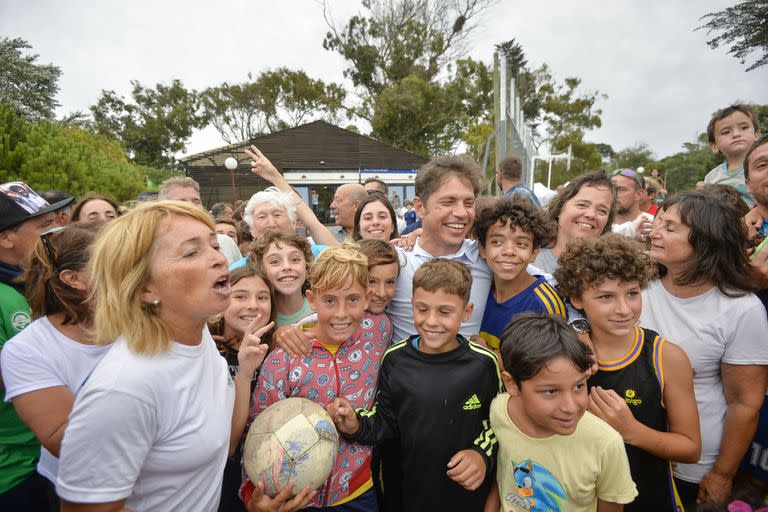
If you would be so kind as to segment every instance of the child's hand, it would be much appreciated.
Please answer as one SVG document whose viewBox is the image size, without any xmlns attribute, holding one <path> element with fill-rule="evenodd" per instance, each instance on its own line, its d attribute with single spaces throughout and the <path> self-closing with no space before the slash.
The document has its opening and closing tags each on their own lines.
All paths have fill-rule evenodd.
<svg viewBox="0 0 768 512">
<path fill-rule="evenodd" d="M 254 493 L 247 505 L 248 512 L 293 512 L 305 507 L 311 502 L 317 491 L 313 490 L 308 486 L 303 489 L 294 497 L 289 498 L 293 487 L 293 483 L 289 483 L 275 498 L 271 498 L 264 493 L 264 486 L 263 482 L 258 482 L 255 486 Z"/>
<path fill-rule="evenodd" d="M 260 312 L 244 331 L 243 339 L 238 352 L 238 360 L 239 368 L 238 372 L 252 379 L 255 371 L 263 361 L 268 349 L 267 345 L 261 343 L 261 339 L 273 326 L 275 322 L 271 322 L 264 326 L 259 328 L 255 327 L 262 321 L 262 316 Z"/>
<path fill-rule="evenodd" d="M 447 475 L 453 480 L 468 490 L 474 490 L 478 488 L 484 480 L 486 471 L 486 467 L 484 459 L 476 450 L 470 449 L 466 449 L 456 453 L 449 461 Z"/>
<path fill-rule="evenodd" d="M 625 442 L 632 444 L 628 439 L 631 435 L 632 429 L 637 423 L 637 422 L 624 399 L 618 395 L 615 391 L 610 389 L 606 390 L 598 386 L 592 388 L 589 397 L 589 401 L 588 410 L 605 421 L 621 434 Z"/>
<path fill-rule="evenodd" d="M 311 343 L 309 338 L 299 326 L 291 325 L 286 325 L 277 329 L 271 338 L 277 346 L 281 348 L 292 357 L 303 355 L 309 355 L 311 352 Z"/>
<path fill-rule="evenodd" d="M 333 402 L 329 403 L 325 407 L 335 424 L 338 430 L 345 434 L 351 435 L 356 433 L 359 429 L 359 421 L 352 405 L 346 398 L 336 398 Z"/>
</svg>

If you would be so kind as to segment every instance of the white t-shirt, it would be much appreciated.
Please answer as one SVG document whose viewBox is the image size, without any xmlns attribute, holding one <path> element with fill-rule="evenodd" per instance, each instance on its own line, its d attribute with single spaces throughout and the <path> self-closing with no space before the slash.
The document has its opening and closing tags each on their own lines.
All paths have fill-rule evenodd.
<svg viewBox="0 0 768 512">
<path fill-rule="evenodd" d="M 229 265 L 231 265 L 243 258 L 238 246 L 233 239 L 226 235 L 221 234 L 217 234 L 217 238 L 220 248 L 220 250 L 227 260 Z"/>
<path fill-rule="evenodd" d="M 640 320 L 641 326 L 655 330 L 685 350 L 694 370 L 694 387 L 699 413 L 702 442 L 701 460 L 696 464 L 674 464 L 675 475 L 688 482 L 698 483 L 712 468 L 719 452 L 723 431 L 723 424 L 727 406 L 722 384 L 720 362 L 735 365 L 768 365 L 768 321 L 762 304 L 754 294 L 733 298 L 722 294 L 716 287 L 698 296 L 690 298 L 676 298 L 664 288 L 660 280 L 656 279 L 642 292 L 643 308 Z"/>
<path fill-rule="evenodd" d="M 12 398 L 38 390 L 62 385 L 76 394 L 85 380 L 109 348 L 109 346 L 84 344 L 68 338 L 55 328 L 45 316 L 33 322 L 24 330 L 7 342 L 0 353 L 2 372 L 6 390 L 5 401 L 10 402 Z M 58 459 L 42 446 L 37 468 L 39 473 L 55 484 L 58 470 Z"/>
<path fill-rule="evenodd" d="M 419 245 L 420 238 L 418 238 L 411 252 L 398 248 L 401 265 L 400 273 L 396 285 L 394 297 L 387 309 L 387 313 L 392 321 L 394 329 L 393 340 L 400 340 L 416 333 L 413 321 L 413 307 L 412 303 L 413 289 L 412 284 L 414 273 L 422 264 L 435 258 Z M 463 335 L 469 337 L 479 334 L 488 293 L 492 283 L 491 273 L 485 261 L 480 256 L 476 241 L 464 240 L 461 247 L 457 252 L 440 257 L 445 259 L 454 260 L 467 265 L 473 278 L 470 300 L 474 305 L 474 310 L 469 321 L 462 323 L 459 332 Z"/>
<path fill-rule="evenodd" d="M 131 353 L 123 337 L 117 339 L 78 394 L 62 444 L 57 490 L 60 498 L 79 503 L 101 503 L 127 499 L 125 507 L 138 511 L 216 511 L 219 503 L 223 472 L 227 458 L 234 398 L 234 386 L 225 359 L 220 356 L 206 327 L 201 342 L 197 347 L 171 342 L 169 351 L 152 356 L 143 356 Z"/>
</svg>

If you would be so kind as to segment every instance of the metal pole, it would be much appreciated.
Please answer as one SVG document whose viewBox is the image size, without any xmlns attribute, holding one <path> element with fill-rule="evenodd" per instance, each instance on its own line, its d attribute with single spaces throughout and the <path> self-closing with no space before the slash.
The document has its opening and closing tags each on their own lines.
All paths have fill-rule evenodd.
<svg viewBox="0 0 768 512">
<path fill-rule="evenodd" d="M 547 188 L 551 189 L 551 185 L 552 165 L 552 158 L 551 154 L 548 158 L 548 169 Z"/>
</svg>

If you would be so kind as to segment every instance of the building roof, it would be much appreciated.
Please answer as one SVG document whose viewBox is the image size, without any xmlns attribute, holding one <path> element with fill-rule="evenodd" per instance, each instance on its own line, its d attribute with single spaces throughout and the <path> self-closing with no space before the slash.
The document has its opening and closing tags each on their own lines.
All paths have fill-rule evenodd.
<svg viewBox="0 0 768 512">
<path fill-rule="evenodd" d="M 249 159 L 242 152 L 251 144 L 256 145 L 262 152 L 278 169 L 284 172 L 294 170 L 335 171 L 347 169 L 416 169 L 428 161 L 427 158 L 319 120 L 289 129 L 253 138 L 249 141 L 222 147 L 184 157 L 181 161 L 189 173 L 195 168 L 210 167 L 223 168 L 225 158 L 232 156 L 238 160 L 240 169 L 249 169 Z"/>
</svg>

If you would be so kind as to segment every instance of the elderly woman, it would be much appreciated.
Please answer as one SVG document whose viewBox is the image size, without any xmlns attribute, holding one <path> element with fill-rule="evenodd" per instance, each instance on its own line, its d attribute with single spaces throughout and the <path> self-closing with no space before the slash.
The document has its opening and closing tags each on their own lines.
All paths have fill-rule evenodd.
<svg viewBox="0 0 768 512">
<path fill-rule="evenodd" d="M 238 355 L 239 369 L 234 379 L 230 376 L 226 361 L 220 355 L 205 323 L 210 317 L 227 310 L 231 294 L 226 258 L 221 254 L 210 215 L 195 205 L 172 200 L 143 204 L 105 226 L 91 253 L 91 288 L 94 292 L 94 339 L 98 344 L 113 343 L 78 394 L 62 444 L 57 489 L 64 511 L 173 510 L 215 511 L 219 503 L 222 476 L 228 453 L 233 452 L 243 432 L 247 416 L 251 379 L 267 348 L 258 342 L 266 330 L 247 328 Z"/>
<path fill-rule="evenodd" d="M 661 277 L 643 291 L 643 309 L 640 319 L 641 325 L 662 332 L 686 352 L 694 370 L 694 389 L 699 413 L 702 441 L 701 459 L 695 464 L 676 464 L 674 470 L 676 486 L 686 510 L 696 510 L 696 501 L 721 503 L 729 497 L 733 477 L 755 431 L 759 411 L 764 398 L 768 376 L 768 346 L 765 342 L 768 325 L 764 308 L 752 291 L 753 283 L 746 250 L 747 246 L 746 230 L 737 207 L 712 191 L 682 193 L 665 201 L 652 229 L 649 256 L 659 264 Z"/>
<path fill-rule="evenodd" d="M 317 218 L 311 209 L 291 187 L 282 175 L 269 160 L 254 145 L 245 150 L 245 154 L 252 158 L 252 172 L 275 186 L 253 195 L 246 206 L 243 217 L 250 227 L 254 241 L 258 241 L 268 230 L 293 230 L 296 220 L 300 221 L 307 229 L 312 238 L 312 244 L 339 245 L 334 236 Z"/>
<path fill-rule="evenodd" d="M 88 274 L 86 268 L 90 250 L 96 232 L 102 224 L 94 222 L 55 228 L 43 233 L 25 263 L 23 278 L 27 284 L 26 295 L 35 321 L 8 342 L 0 352 L 2 375 L 5 386 L 5 400 L 13 403 L 14 408 L 42 445 L 37 466 L 38 473 L 49 480 L 51 488 L 56 482 L 61 441 L 77 391 L 109 347 L 96 345 L 87 331 L 92 322 L 92 313 L 88 300 Z M 28 510 L 35 509 L 32 503 L 25 503 Z"/>
</svg>

